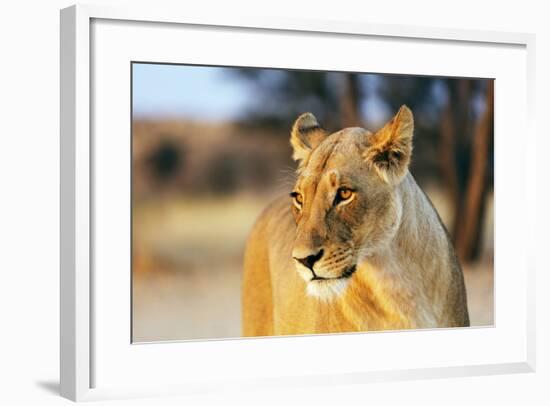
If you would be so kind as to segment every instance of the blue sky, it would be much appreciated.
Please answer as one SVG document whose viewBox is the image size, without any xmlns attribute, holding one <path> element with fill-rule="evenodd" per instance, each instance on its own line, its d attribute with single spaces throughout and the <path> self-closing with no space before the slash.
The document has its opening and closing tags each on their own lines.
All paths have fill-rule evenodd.
<svg viewBox="0 0 550 406">
<path fill-rule="evenodd" d="M 233 73 L 231 68 L 141 63 L 133 63 L 133 110 L 135 118 L 173 118 L 223 122 L 240 118 L 257 96 L 254 91 L 252 83 Z M 372 97 L 362 106 L 363 114 L 369 113 L 374 122 L 390 115 L 381 101 Z"/>
<path fill-rule="evenodd" d="M 133 109 L 135 117 L 174 117 L 186 119 L 217 121 L 223 121 L 236 118 L 251 103 L 253 94 L 250 84 L 234 75 L 226 68 L 194 66 L 149 64 L 133 63 Z"/>
<path fill-rule="evenodd" d="M 236 74 L 232 68 L 179 65 L 140 63 L 133 63 L 133 110 L 135 118 L 174 118 L 186 120 L 217 122 L 232 121 L 243 117 L 249 108 L 258 102 L 258 90 L 251 81 L 247 80 Z M 365 75 L 363 82 L 369 95 L 361 104 L 361 113 L 372 126 L 382 125 L 394 113 L 377 94 L 377 90 L 382 84 L 377 74 Z M 433 96 L 434 105 L 440 105 L 445 102 L 442 90 L 436 86 Z"/>
</svg>

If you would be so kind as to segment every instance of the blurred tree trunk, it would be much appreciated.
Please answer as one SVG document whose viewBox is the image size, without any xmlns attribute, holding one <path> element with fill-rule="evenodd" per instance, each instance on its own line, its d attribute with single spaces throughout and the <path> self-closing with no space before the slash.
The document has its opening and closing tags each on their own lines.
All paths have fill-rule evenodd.
<svg viewBox="0 0 550 406">
<path fill-rule="evenodd" d="M 462 212 L 458 223 L 456 223 L 455 246 L 459 258 L 465 261 L 470 261 L 478 258 L 480 254 L 482 227 L 482 222 L 485 209 L 488 190 L 488 160 L 494 137 L 493 119 L 494 105 L 494 82 L 490 80 L 486 96 L 486 110 L 479 119 L 475 126 L 471 152 L 471 156 Z"/>
<path fill-rule="evenodd" d="M 447 86 L 449 95 L 448 102 L 441 121 L 440 166 L 451 197 L 454 216 L 449 230 L 454 242 L 463 217 L 466 182 L 468 168 L 469 142 L 469 123 L 470 81 L 463 79 L 448 79 Z"/>
<path fill-rule="evenodd" d="M 455 142 L 457 137 L 455 127 L 455 116 L 450 101 L 442 114 L 441 127 L 440 154 L 440 166 L 444 180 L 445 185 L 451 198 L 452 208 L 455 214 L 450 232 L 454 234 L 454 225 L 456 221 L 456 214 L 459 209 L 460 199 L 459 193 L 458 176 L 455 159 L 456 153 L 456 149 Z"/>
<path fill-rule="evenodd" d="M 359 109 L 360 97 L 359 81 L 356 74 L 347 73 L 349 74 L 344 74 L 342 88 L 340 96 L 341 116 L 341 127 L 352 127 L 361 126 Z"/>
<path fill-rule="evenodd" d="M 486 96 L 486 109 L 474 125 L 470 124 L 470 114 L 469 109 L 471 97 L 470 81 L 462 79 L 447 81 L 449 96 L 448 104 L 442 115 L 441 125 L 440 160 L 441 169 L 452 200 L 454 214 L 450 229 L 450 233 L 459 259 L 465 263 L 477 259 L 480 255 L 482 228 L 489 183 L 488 178 L 488 163 L 493 141 L 493 104 L 494 84 L 490 81 Z"/>
</svg>

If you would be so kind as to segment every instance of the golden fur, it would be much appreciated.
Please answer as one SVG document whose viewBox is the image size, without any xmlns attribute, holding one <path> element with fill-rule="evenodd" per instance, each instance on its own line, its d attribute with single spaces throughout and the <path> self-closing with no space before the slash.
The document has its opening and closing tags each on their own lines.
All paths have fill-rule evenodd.
<svg viewBox="0 0 550 406">
<path fill-rule="evenodd" d="M 408 170 L 412 151 L 413 115 L 404 105 L 392 120 L 374 134 L 361 128 L 348 128 L 329 135 L 323 131 L 312 114 L 306 113 L 298 118 L 291 131 L 291 143 L 294 149 L 294 158 L 299 161 L 296 183 L 291 198 L 283 197 L 271 204 L 258 219 L 250 235 L 245 254 L 242 298 L 243 336 L 255 336 L 347 332 L 392 329 L 468 326 L 469 321 L 463 275 L 450 241 L 437 213 Z"/>
</svg>

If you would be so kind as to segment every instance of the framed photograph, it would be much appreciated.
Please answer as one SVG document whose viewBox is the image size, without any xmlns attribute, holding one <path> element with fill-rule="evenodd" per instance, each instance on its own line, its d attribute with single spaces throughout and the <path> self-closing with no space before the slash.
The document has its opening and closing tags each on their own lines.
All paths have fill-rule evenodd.
<svg viewBox="0 0 550 406">
<path fill-rule="evenodd" d="M 534 38 L 531 34 L 488 32 L 327 21 L 259 19 L 237 21 L 189 16 L 186 10 L 162 13 L 155 10 L 75 6 L 61 10 L 61 393 L 69 399 L 82 400 L 308 385 L 317 385 L 534 371 L 534 251 L 535 187 L 530 153 L 537 147 L 533 128 Z"/>
</svg>

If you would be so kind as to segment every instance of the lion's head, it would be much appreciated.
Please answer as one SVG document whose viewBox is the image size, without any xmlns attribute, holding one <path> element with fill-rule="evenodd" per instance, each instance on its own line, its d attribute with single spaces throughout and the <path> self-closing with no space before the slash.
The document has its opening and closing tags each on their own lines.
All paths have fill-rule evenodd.
<svg viewBox="0 0 550 406">
<path fill-rule="evenodd" d="M 303 114 L 295 121 L 291 134 L 291 143 L 294 150 L 293 158 L 299 162 L 296 182 L 291 195 L 293 212 L 297 226 L 292 255 L 298 272 L 307 284 L 307 293 L 327 300 L 342 293 L 362 260 L 382 249 L 393 239 L 401 223 L 402 211 L 402 202 L 398 186 L 407 174 L 412 150 L 413 116 L 409 108 L 402 106 L 396 115 L 381 129 L 375 133 L 359 128 L 347 128 L 329 135 L 320 126 L 316 118 L 310 113 Z"/>
</svg>

